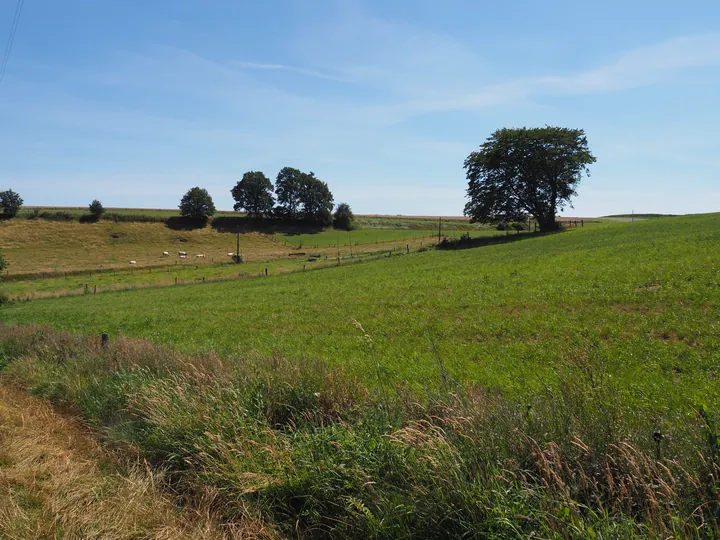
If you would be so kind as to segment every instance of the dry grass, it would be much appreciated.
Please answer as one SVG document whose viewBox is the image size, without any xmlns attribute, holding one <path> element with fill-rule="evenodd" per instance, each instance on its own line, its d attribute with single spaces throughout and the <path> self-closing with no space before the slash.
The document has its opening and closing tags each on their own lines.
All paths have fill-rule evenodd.
<svg viewBox="0 0 720 540">
<path fill-rule="evenodd" d="M 136 465 L 123 475 L 88 433 L 74 421 L 57 414 L 45 403 L 6 386 L 0 386 L 0 536 L 4 538 L 156 538 L 165 539 L 242 538 L 266 536 L 260 523 L 253 521 L 241 527 L 236 524 L 231 528 L 219 526 L 206 511 L 199 510 L 178 510 L 160 490 L 162 478 Z"/>
<path fill-rule="evenodd" d="M 170 229 L 161 223 L 106 222 L 88 223 L 17 219 L 0 221 L 0 249 L 9 266 L 7 271 L 14 276 L 62 276 L 66 273 L 114 269 L 134 272 L 143 268 L 204 266 L 231 261 L 226 254 L 236 251 L 236 235 L 217 231 L 209 227 L 187 231 Z M 300 252 L 292 245 L 286 244 L 269 234 L 253 232 L 241 234 L 240 251 L 246 261 L 254 262 L 296 258 Z M 412 250 L 429 243 L 427 239 L 400 239 L 382 242 L 382 249 L 374 242 L 352 247 L 352 253 L 368 253 L 384 249 L 403 248 L 408 244 Z M 310 254 L 333 258 L 339 253 L 337 247 L 307 247 L 305 260 Z M 350 246 L 340 246 L 340 257 L 350 255 Z M 189 259 L 178 259 L 177 251 L 186 251 Z M 163 251 L 168 251 L 171 257 L 162 257 Z M 196 254 L 204 254 L 203 258 L 195 258 Z M 130 260 L 136 261 L 136 265 L 129 265 Z"/>
</svg>

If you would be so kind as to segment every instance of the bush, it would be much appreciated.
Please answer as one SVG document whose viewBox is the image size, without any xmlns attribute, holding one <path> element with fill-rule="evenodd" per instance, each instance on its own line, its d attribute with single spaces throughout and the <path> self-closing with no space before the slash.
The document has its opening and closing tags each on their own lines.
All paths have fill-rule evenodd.
<svg viewBox="0 0 720 540">
<path fill-rule="evenodd" d="M 89 208 L 90 213 L 96 218 L 100 218 L 105 211 L 104 208 L 99 200 L 95 199 L 90 203 Z"/>
<path fill-rule="evenodd" d="M 504 231 L 509 229 L 509 225 L 508 223 L 503 221 L 504 222 L 499 222 L 496 227 L 496 229 L 500 231 Z"/>
<path fill-rule="evenodd" d="M 339 203 L 334 214 L 333 227 L 337 229 L 348 230 L 354 229 L 354 216 L 348 203 Z"/>
<path fill-rule="evenodd" d="M 19 195 L 19 194 L 10 189 L 0 193 L 0 205 L 3 209 L 3 214 L 9 218 L 16 216 L 23 203 L 23 199 Z"/>
</svg>

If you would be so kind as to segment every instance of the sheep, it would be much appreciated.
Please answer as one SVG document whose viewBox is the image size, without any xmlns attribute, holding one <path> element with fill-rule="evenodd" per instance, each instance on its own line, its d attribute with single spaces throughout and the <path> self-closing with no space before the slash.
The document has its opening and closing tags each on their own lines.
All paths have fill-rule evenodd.
<svg viewBox="0 0 720 540">
<path fill-rule="evenodd" d="M 186 257 L 187 255 L 187 253 L 183 251 L 178 251 L 178 256 L 181 257 Z"/>
<path fill-rule="evenodd" d="M 234 257 L 234 253 L 227 253 L 227 256 L 230 257 Z"/>
<path fill-rule="evenodd" d="M 206 256 L 203 254 L 196 254 L 197 259 L 198 258 L 202 258 Z"/>
<path fill-rule="evenodd" d="M 178 256 L 180 257 L 179 258 L 183 259 L 187 259 L 187 255 L 186 254 L 182 254 Z"/>
<path fill-rule="evenodd" d="M 167 257 L 169 256 L 169 252 L 165 251 L 162 254 L 163 257 Z"/>
<path fill-rule="evenodd" d="M 137 264 L 135 260 L 131 260 L 130 259 L 129 264 L 134 265 L 136 265 Z"/>
</svg>

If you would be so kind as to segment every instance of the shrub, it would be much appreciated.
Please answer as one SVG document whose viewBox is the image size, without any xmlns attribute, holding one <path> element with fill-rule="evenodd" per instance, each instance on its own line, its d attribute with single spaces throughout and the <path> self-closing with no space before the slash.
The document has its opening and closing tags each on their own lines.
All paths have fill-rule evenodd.
<svg viewBox="0 0 720 540">
<path fill-rule="evenodd" d="M 350 230 L 354 229 L 354 216 L 348 203 L 339 203 L 334 214 L 333 225 L 336 229 Z"/>
<path fill-rule="evenodd" d="M 0 193 L 0 205 L 3 209 L 3 214 L 9 218 L 13 217 L 17 214 L 23 203 L 23 199 L 19 195 L 19 194 L 10 189 Z"/>
<path fill-rule="evenodd" d="M 100 218 L 105 211 L 104 208 L 99 200 L 95 199 L 90 203 L 89 208 L 90 213 L 96 218 Z"/>
</svg>

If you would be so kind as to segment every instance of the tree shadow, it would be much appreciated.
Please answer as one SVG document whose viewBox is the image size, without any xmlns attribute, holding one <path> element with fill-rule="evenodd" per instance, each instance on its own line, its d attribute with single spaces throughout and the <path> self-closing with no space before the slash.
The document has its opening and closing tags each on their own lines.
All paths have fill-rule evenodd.
<svg viewBox="0 0 720 540">
<path fill-rule="evenodd" d="M 320 232 L 325 228 L 320 225 L 312 223 L 289 219 L 275 218 L 262 218 L 240 217 L 220 216 L 212 220 L 211 227 L 218 232 L 229 233 L 237 233 L 258 232 L 268 234 L 280 233 L 292 236 L 292 235 L 313 234 Z"/>
<path fill-rule="evenodd" d="M 436 249 L 445 250 L 454 250 L 469 249 L 491 245 L 509 243 L 551 235 L 562 233 L 565 230 L 561 229 L 560 230 L 544 232 L 528 232 L 517 234 L 486 236 L 471 238 L 460 238 L 451 240 L 444 238 L 440 243 L 436 245 Z"/>
<path fill-rule="evenodd" d="M 193 218 L 178 216 L 174 216 L 166 219 L 164 223 L 167 228 L 174 230 L 188 231 L 193 230 L 201 229 L 206 227 L 208 223 L 208 219 Z"/>
<path fill-rule="evenodd" d="M 88 215 L 81 215 L 77 220 L 81 223 L 96 223 L 99 221 L 99 217 L 95 215 L 91 214 L 86 214 Z"/>
</svg>

